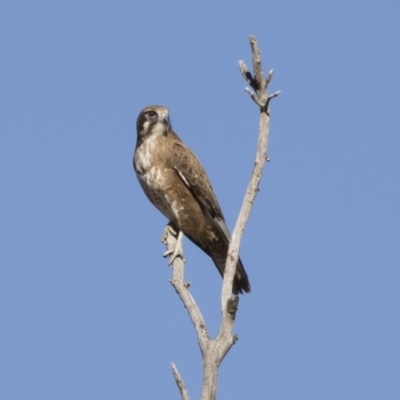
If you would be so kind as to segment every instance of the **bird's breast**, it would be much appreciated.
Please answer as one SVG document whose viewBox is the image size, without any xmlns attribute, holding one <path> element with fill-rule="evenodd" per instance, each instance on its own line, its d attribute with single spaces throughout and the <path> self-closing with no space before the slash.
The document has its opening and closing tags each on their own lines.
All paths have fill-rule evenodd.
<svg viewBox="0 0 400 400">
<path fill-rule="evenodd" d="M 157 152 L 158 138 L 150 136 L 150 137 L 145 139 L 137 149 L 136 149 L 134 157 L 134 164 L 136 172 L 142 174 L 146 173 L 155 163 L 157 160 Z"/>
<path fill-rule="evenodd" d="M 167 167 L 166 162 L 163 156 L 162 145 L 157 137 L 153 138 L 149 137 L 136 150 L 134 160 L 135 169 L 139 181 L 145 193 L 151 202 L 170 220 L 176 220 L 176 215 L 179 207 L 175 203 L 171 190 L 173 185 L 174 171 Z"/>
</svg>

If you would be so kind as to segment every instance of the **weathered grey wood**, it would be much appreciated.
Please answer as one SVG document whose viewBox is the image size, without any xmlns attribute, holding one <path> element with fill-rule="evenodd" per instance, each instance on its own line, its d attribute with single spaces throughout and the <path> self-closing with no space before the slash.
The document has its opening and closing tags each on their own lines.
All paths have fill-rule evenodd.
<svg viewBox="0 0 400 400">
<path fill-rule="evenodd" d="M 271 99 L 279 95 L 279 91 L 268 96 L 267 88 L 273 74 L 273 70 L 269 71 L 268 75 L 264 78 L 260 53 L 255 35 L 249 37 L 252 54 L 253 73 L 249 72 L 244 62 L 239 60 L 239 69 L 251 88 L 244 89 L 260 108 L 260 115 L 258 144 L 252 173 L 238 218 L 231 239 L 228 252 L 221 294 L 221 322 L 219 332 L 213 341 L 209 336 L 204 318 L 189 290 L 189 284 L 184 281 L 184 257 L 176 257 L 172 262 L 173 275 L 171 282 L 188 312 L 195 329 L 203 360 L 203 380 L 201 400 L 216 400 L 218 377 L 218 369 L 225 356 L 238 339 L 237 335 L 233 335 L 234 322 L 240 297 L 232 295 L 232 288 L 235 271 L 238 259 L 241 239 L 257 194 L 263 170 L 267 157 L 270 118 L 269 113 L 269 103 Z M 167 255 L 175 248 L 178 234 L 168 225 L 165 230 L 162 241 L 167 245 Z M 172 364 L 173 374 L 183 400 L 189 400 L 189 396 L 184 383 L 175 365 Z"/>
</svg>

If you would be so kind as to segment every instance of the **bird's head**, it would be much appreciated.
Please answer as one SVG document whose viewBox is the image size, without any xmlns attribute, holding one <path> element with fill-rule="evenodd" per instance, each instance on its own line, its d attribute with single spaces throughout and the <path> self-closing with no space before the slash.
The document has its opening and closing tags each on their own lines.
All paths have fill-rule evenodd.
<svg viewBox="0 0 400 400">
<path fill-rule="evenodd" d="M 136 123 L 138 139 L 146 136 L 151 134 L 154 135 L 166 135 L 171 128 L 169 117 L 169 113 L 168 109 L 162 106 L 154 105 L 145 108 L 141 111 L 137 119 Z"/>
</svg>

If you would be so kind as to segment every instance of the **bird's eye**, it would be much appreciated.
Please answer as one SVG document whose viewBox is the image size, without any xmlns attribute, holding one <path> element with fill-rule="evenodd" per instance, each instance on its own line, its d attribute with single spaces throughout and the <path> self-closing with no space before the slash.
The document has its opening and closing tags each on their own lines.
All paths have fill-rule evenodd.
<svg viewBox="0 0 400 400">
<path fill-rule="evenodd" d="M 155 117 L 156 116 L 156 112 L 154 111 L 149 111 L 148 114 L 150 117 Z"/>
</svg>

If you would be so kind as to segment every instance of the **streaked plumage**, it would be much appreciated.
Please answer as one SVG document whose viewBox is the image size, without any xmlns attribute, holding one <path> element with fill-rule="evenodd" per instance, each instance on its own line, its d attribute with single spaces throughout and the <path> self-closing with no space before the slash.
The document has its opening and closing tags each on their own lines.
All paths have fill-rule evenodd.
<svg viewBox="0 0 400 400">
<path fill-rule="evenodd" d="M 133 163 L 135 172 L 142 187 L 149 200 L 166 216 L 169 221 L 194 243 L 212 258 L 218 270 L 223 277 L 230 235 L 225 223 L 223 215 L 206 172 L 197 158 L 191 150 L 187 148 L 171 127 L 168 110 L 161 106 L 149 106 L 142 110 L 137 119 L 137 141 Z M 239 258 L 233 288 L 234 293 L 251 290 L 247 275 Z"/>
</svg>

